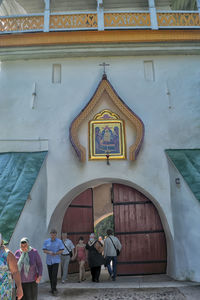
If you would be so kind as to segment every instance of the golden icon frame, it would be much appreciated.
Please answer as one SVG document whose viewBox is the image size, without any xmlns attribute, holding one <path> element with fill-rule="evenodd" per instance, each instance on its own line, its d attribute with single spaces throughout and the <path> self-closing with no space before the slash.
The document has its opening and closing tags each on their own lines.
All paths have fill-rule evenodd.
<svg viewBox="0 0 200 300">
<path fill-rule="evenodd" d="M 109 110 L 104 110 L 99 113 L 95 115 L 94 119 L 89 122 L 89 160 L 107 160 L 108 156 L 110 160 L 116 159 L 126 159 L 126 146 L 125 127 L 125 123 L 118 115 L 114 113 Z"/>
</svg>

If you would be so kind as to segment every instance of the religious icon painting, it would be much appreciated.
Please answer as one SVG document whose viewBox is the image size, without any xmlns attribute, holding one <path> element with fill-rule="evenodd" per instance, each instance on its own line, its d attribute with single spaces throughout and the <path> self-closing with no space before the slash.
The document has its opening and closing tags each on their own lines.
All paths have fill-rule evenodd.
<svg viewBox="0 0 200 300">
<path fill-rule="evenodd" d="M 120 119 L 118 115 L 108 110 L 104 110 L 94 116 L 94 119 L 89 122 L 89 160 L 107 159 L 106 155 L 109 155 L 109 159 L 126 159 L 126 149 L 125 134 L 125 130 L 124 121 Z"/>
</svg>

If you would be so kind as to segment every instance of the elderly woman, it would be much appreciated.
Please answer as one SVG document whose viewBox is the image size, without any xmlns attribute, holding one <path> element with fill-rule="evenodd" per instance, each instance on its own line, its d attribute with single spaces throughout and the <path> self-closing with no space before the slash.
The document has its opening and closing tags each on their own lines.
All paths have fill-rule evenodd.
<svg viewBox="0 0 200 300">
<path fill-rule="evenodd" d="M 22 285 L 24 297 L 21 299 L 26 300 L 37 300 L 38 288 L 38 283 L 40 282 L 42 274 L 42 262 L 37 250 L 33 248 L 29 245 L 29 241 L 28 238 L 22 238 L 20 242 L 20 249 L 15 252 L 15 256 L 18 262 L 18 268 L 21 274 Z"/>
<path fill-rule="evenodd" d="M 99 280 L 101 269 L 101 265 L 105 264 L 104 263 L 104 259 L 102 255 L 103 247 L 103 246 L 100 241 L 96 240 L 93 232 L 92 234 L 91 232 L 88 243 L 86 244 L 86 248 L 88 251 L 88 261 L 91 272 L 93 282 L 99 282 Z"/>
<path fill-rule="evenodd" d="M 17 299 L 22 299 L 23 293 L 21 283 L 20 274 L 18 270 L 17 263 L 17 262 L 13 254 L 3 245 L 3 241 L 1 233 L 0 234 L 0 285 L 1 299 L 11 300 L 12 298 L 12 276 L 15 281 L 15 282 L 17 289 L 16 293 Z"/>
</svg>

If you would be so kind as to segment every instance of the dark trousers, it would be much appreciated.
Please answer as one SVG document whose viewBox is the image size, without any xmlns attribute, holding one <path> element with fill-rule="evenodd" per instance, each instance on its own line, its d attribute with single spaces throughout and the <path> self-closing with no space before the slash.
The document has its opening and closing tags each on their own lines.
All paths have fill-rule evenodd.
<svg viewBox="0 0 200 300">
<path fill-rule="evenodd" d="M 22 300 L 37 300 L 38 289 L 38 285 L 35 281 L 33 282 L 22 283 L 23 295 L 23 296 Z"/>
<path fill-rule="evenodd" d="M 52 291 L 56 291 L 57 281 L 57 277 L 59 264 L 57 262 L 56 264 L 48 265 L 47 264 L 49 276 L 51 288 Z"/>
<path fill-rule="evenodd" d="M 107 256 L 106 261 L 106 265 L 110 276 L 114 279 L 116 278 L 117 274 L 117 256 Z M 112 269 L 111 266 L 111 260 L 112 262 Z"/>
<path fill-rule="evenodd" d="M 98 282 L 99 280 L 101 270 L 101 266 L 97 266 L 99 267 L 92 267 L 91 269 L 92 281 L 94 282 Z"/>
</svg>

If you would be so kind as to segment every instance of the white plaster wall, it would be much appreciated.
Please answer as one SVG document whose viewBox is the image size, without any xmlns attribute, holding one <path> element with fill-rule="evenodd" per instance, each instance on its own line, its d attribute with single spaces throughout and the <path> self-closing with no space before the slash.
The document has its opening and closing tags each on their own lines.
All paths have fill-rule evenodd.
<svg viewBox="0 0 200 300">
<path fill-rule="evenodd" d="M 59 230 L 62 222 L 62 215 L 72 199 L 85 188 L 106 182 L 125 182 L 141 191 L 151 199 L 159 210 L 168 239 L 168 273 L 173 276 L 173 246 L 172 239 L 174 235 L 168 167 L 164 149 L 175 148 L 200 148 L 200 122 L 199 118 L 200 108 L 199 100 L 200 94 L 199 76 L 200 64 L 199 56 L 191 56 L 158 56 L 105 57 L 104 60 L 111 65 L 107 69 L 107 77 L 119 95 L 134 112 L 143 120 L 145 127 L 145 136 L 142 148 L 136 161 L 111 161 L 111 165 L 107 166 L 105 161 L 86 161 L 86 163 L 80 163 L 69 141 L 69 127 L 72 121 L 91 98 L 102 76 L 102 70 L 99 66 L 103 58 L 72 58 L 37 60 L 6 61 L 2 62 L 0 76 L 0 139 L 47 139 L 49 147 L 48 159 L 46 163 L 47 177 L 46 227 L 42 235 L 46 234 L 48 226 L 57 225 Z M 145 81 L 143 61 L 154 60 L 155 81 Z M 62 64 L 62 79 L 60 84 L 52 84 L 52 64 Z M 31 108 L 32 95 L 34 82 L 36 82 L 36 94 L 35 109 Z M 87 133 L 82 130 L 82 139 L 88 140 Z"/>
</svg>

